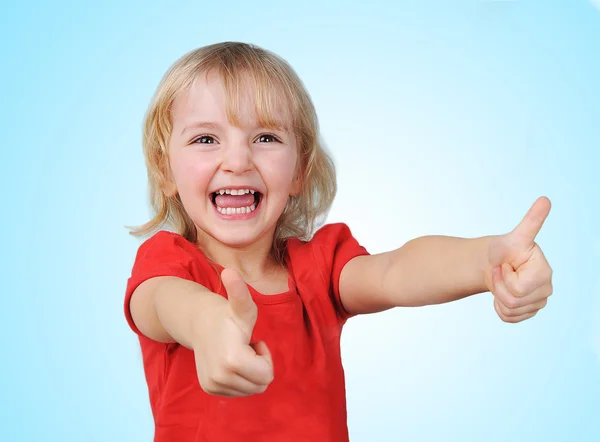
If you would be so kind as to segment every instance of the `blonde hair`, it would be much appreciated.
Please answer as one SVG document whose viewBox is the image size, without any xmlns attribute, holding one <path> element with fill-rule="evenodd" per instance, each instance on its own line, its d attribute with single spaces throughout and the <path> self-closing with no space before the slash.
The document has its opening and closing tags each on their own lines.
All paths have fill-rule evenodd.
<svg viewBox="0 0 600 442">
<path fill-rule="evenodd" d="M 290 197 L 284 210 L 277 223 L 271 254 L 281 262 L 285 251 L 285 239 L 293 237 L 307 241 L 324 220 L 333 202 L 337 189 L 335 168 L 320 139 L 318 121 L 314 106 L 300 79 L 288 63 L 277 55 L 254 45 L 235 42 L 225 42 L 202 47 L 188 53 L 175 62 L 165 74 L 158 86 L 146 114 L 143 129 L 143 148 L 148 175 L 150 200 L 153 216 L 151 220 L 140 226 L 130 228 L 131 234 L 138 236 L 153 234 L 164 226 L 168 226 L 194 244 L 198 241 L 196 227 L 184 209 L 179 195 L 167 196 L 164 189 L 169 174 L 168 147 L 172 129 L 171 106 L 178 95 L 188 89 L 201 74 L 217 73 L 222 80 L 227 104 L 227 117 L 232 124 L 238 124 L 238 111 L 243 94 L 253 90 L 258 121 L 265 127 L 272 127 L 279 124 L 274 115 L 275 106 L 284 103 L 291 119 L 292 129 L 296 137 L 298 148 L 298 166 L 297 171 L 301 186 L 300 193 Z"/>
</svg>

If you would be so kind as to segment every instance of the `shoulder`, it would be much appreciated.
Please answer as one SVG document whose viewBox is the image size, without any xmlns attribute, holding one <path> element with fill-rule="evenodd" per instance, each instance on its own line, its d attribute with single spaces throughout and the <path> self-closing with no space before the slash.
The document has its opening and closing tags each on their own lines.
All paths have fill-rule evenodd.
<svg viewBox="0 0 600 442">
<path fill-rule="evenodd" d="M 303 277 L 310 278 L 318 275 L 328 288 L 331 297 L 341 316 L 346 316 L 340 304 L 339 297 L 339 282 L 342 271 L 350 261 L 360 256 L 370 255 L 353 235 L 350 228 L 345 223 L 334 223 L 325 225 L 318 230 L 308 242 L 293 241 L 288 250 L 295 269 L 301 269 Z"/>
<path fill-rule="evenodd" d="M 310 239 L 306 241 L 295 239 L 288 241 L 293 247 L 299 247 L 307 249 L 313 248 L 330 250 L 334 250 L 342 244 L 356 242 L 356 240 L 347 224 L 341 223 L 330 223 L 332 224 L 327 224 L 318 229 Z"/>
<path fill-rule="evenodd" d="M 182 236 L 174 232 L 163 230 L 161 230 L 143 242 L 138 249 L 138 258 L 151 256 L 152 255 L 160 255 L 165 252 L 177 252 L 183 254 L 197 253 L 198 249 L 197 247 Z"/>
<path fill-rule="evenodd" d="M 325 225 L 319 229 L 308 243 L 311 244 L 316 253 L 321 255 L 324 260 L 334 267 L 343 267 L 344 264 L 354 257 L 368 254 L 367 250 L 364 248 L 354 236 L 348 225 L 344 223 L 333 223 Z"/>
<path fill-rule="evenodd" d="M 339 323 L 343 323 L 351 316 L 342 304 L 340 293 L 340 280 L 342 272 L 348 263 L 361 256 L 369 254 L 353 235 L 349 226 L 343 223 L 331 223 L 319 228 L 310 240 L 302 243 L 296 242 L 301 247 L 293 247 L 289 254 L 292 260 L 296 257 L 302 271 L 301 275 L 308 281 L 313 282 L 311 289 L 322 284 L 327 293 L 327 302 L 334 310 Z"/>
<path fill-rule="evenodd" d="M 132 277 L 138 282 L 156 276 L 175 276 L 195 281 L 208 287 L 212 284 L 213 276 L 217 274 L 215 269 L 198 246 L 180 235 L 171 231 L 161 230 L 143 242 L 138 249 L 132 271 Z"/>
</svg>

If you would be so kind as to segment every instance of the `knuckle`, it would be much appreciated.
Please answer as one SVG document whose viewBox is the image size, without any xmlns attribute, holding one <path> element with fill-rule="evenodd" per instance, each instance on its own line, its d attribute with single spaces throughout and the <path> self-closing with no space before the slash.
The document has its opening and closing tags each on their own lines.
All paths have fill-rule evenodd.
<svg viewBox="0 0 600 442">
<path fill-rule="evenodd" d="M 256 387 L 254 394 L 260 394 L 264 393 L 267 390 L 268 386 L 269 385 L 260 385 Z"/>
<path fill-rule="evenodd" d="M 541 281 L 550 281 L 552 276 L 552 270 L 550 266 L 546 263 L 542 264 L 540 264 L 537 268 L 535 273 L 536 279 L 540 280 Z"/>
<path fill-rule="evenodd" d="M 271 376 L 265 376 L 260 380 L 260 384 L 265 386 L 266 387 L 272 383 L 273 379 L 273 377 Z"/>
<path fill-rule="evenodd" d="M 274 377 L 273 370 L 267 369 L 261 371 L 260 376 L 260 383 L 268 385 L 269 384 L 273 381 Z"/>
<path fill-rule="evenodd" d="M 202 382 L 201 380 L 200 384 L 204 392 L 211 395 L 215 395 L 219 393 L 219 388 L 216 383 L 215 383 L 211 381 L 206 381 Z"/>
<path fill-rule="evenodd" d="M 525 287 L 521 284 L 515 284 L 513 287 L 513 294 L 517 297 L 523 297 L 527 295 L 529 293 L 528 292 Z"/>
<path fill-rule="evenodd" d="M 510 321 L 509 322 L 513 324 L 521 322 L 523 319 L 523 317 L 521 316 L 516 316 L 508 318 Z"/>
<path fill-rule="evenodd" d="M 503 303 L 507 309 L 515 309 L 519 307 L 519 300 L 516 298 L 512 296 L 508 296 Z"/>
<path fill-rule="evenodd" d="M 494 308 L 496 312 L 499 316 L 501 316 L 503 315 L 502 304 L 497 297 L 494 302 Z"/>
<path fill-rule="evenodd" d="M 219 370 L 212 375 L 211 380 L 214 384 L 222 385 L 227 383 L 229 376 L 227 372 L 223 370 Z"/>
<path fill-rule="evenodd" d="M 509 309 L 501 302 L 498 302 L 497 304 L 497 308 L 498 312 L 504 315 L 506 315 L 509 313 Z"/>
<path fill-rule="evenodd" d="M 239 362 L 238 357 L 234 354 L 229 353 L 231 354 L 226 355 L 223 361 L 223 367 L 228 371 L 234 371 L 238 368 Z"/>
</svg>

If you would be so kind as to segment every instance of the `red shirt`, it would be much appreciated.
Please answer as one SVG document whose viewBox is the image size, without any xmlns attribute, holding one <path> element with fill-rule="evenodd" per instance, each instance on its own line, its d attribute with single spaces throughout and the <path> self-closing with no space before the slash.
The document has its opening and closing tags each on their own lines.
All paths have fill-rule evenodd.
<svg viewBox="0 0 600 442">
<path fill-rule="evenodd" d="M 207 394 L 200 388 L 192 351 L 178 344 L 159 343 L 144 336 L 135 326 L 129 310 L 129 300 L 136 287 L 149 278 L 160 276 L 174 276 L 194 281 L 214 292 L 226 296 L 218 273 L 198 247 L 176 234 L 164 231 L 159 232 L 140 246 L 126 290 L 125 313 L 129 325 L 139 336 L 155 427 L 155 442 L 265 442 L 348 442 L 345 383 L 340 351 L 340 334 L 348 315 L 341 306 L 338 287 L 340 274 L 345 264 L 354 257 L 367 254 L 343 223 L 323 226 L 308 243 L 293 239 L 288 241 L 286 259 L 290 276 L 289 292 L 273 295 L 263 295 L 248 286 L 258 309 L 258 317 L 252 339 L 265 341 L 273 357 L 274 379 L 265 393 L 241 398 L 226 398 Z"/>
</svg>

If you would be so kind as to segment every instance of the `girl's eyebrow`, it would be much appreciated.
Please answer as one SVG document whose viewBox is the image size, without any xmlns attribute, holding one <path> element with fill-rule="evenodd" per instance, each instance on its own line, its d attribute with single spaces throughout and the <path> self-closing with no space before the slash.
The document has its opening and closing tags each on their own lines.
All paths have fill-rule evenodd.
<svg viewBox="0 0 600 442">
<path fill-rule="evenodd" d="M 276 125 L 258 125 L 252 126 L 251 130 L 255 131 L 258 130 L 271 130 L 281 132 L 287 132 L 288 130 L 286 126 L 278 124 L 274 124 Z"/>
<path fill-rule="evenodd" d="M 182 135 L 187 131 L 193 129 L 204 128 L 212 130 L 217 130 L 221 128 L 221 127 L 218 123 L 210 122 L 195 122 L 186 126 L 182 129 L 181 134 Z"/>
<path fill-rule="evenodd" d="M 199 122 L 194 122 L 189 124 L 182 129 L 181 134 L 182 136 L 188 131 L 195 129 L 203 128 L 216 131 L 221 129 L 223 127 L 221 125 L 215 122 L 207 122 L 201 121 Z M 285 132 L 289 132 L 290 128 L 288 124 L 286 124 L 281 121 L 275 121 L 274 126 L 268 125 L 264 126 L 257 124 L 253 126 L 253 130 L 262 129 L 266 129 L 270 126 L 274 130 Z"/>
</svg>

